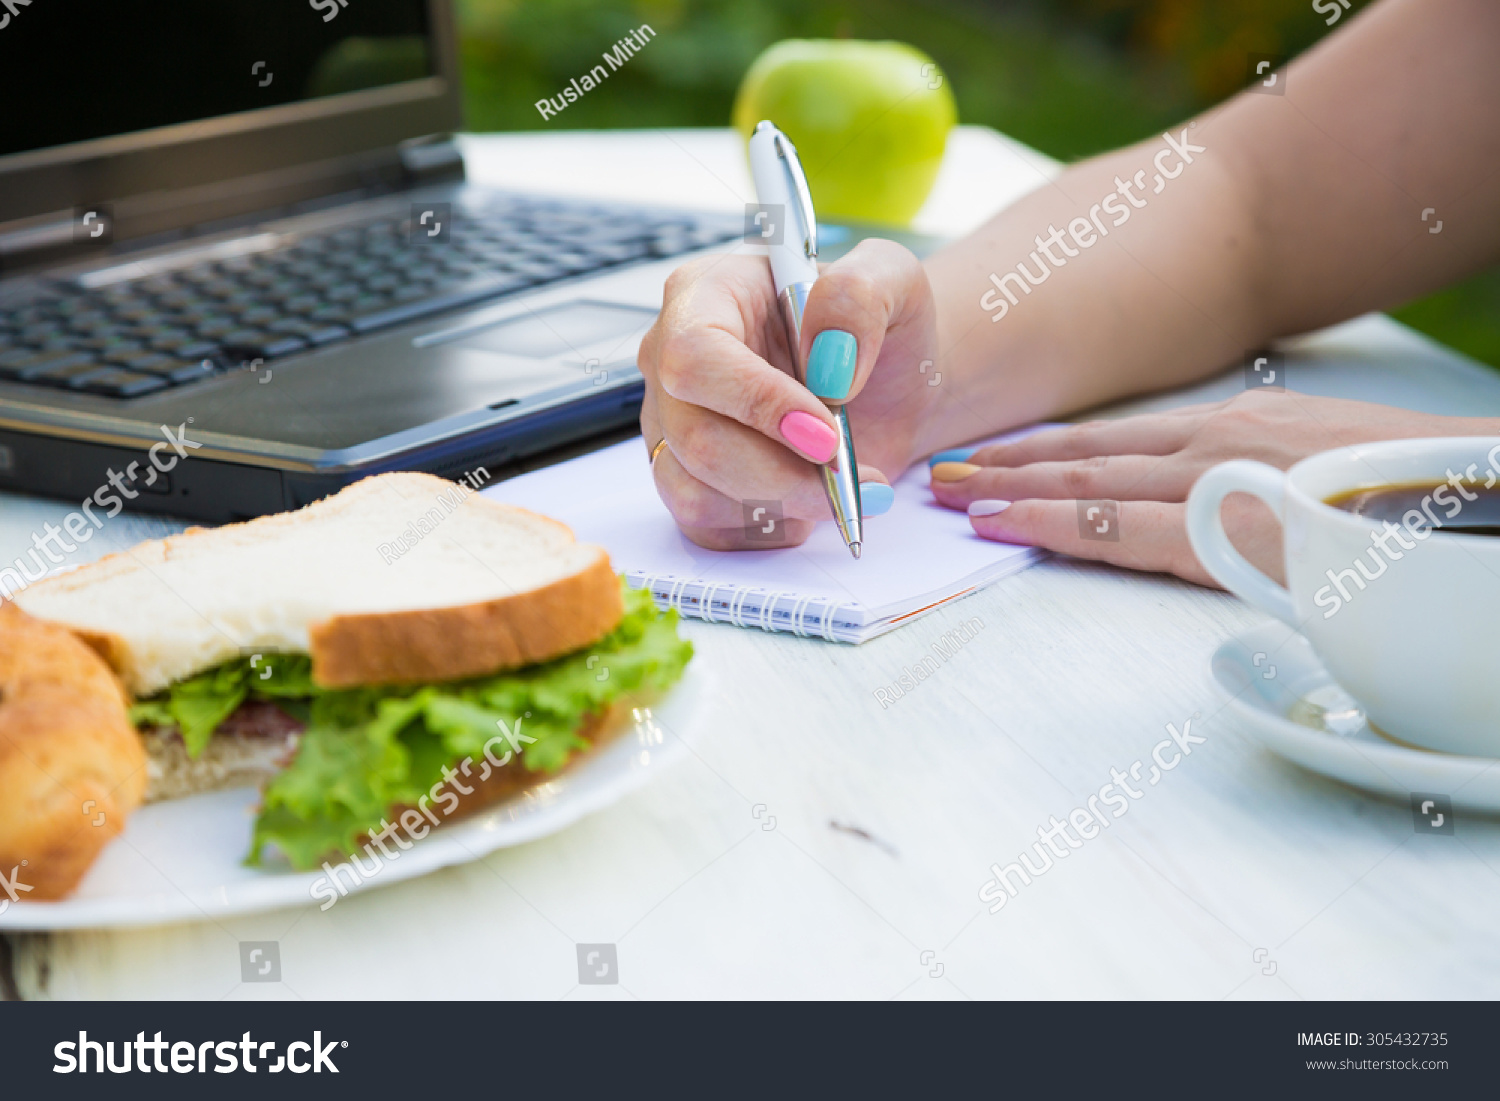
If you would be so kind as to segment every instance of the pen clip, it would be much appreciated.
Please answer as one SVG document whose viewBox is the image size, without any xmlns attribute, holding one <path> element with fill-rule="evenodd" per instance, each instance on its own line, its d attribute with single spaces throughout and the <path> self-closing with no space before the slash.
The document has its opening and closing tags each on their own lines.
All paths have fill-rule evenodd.
<svg viewBox="0 0 1500 1101">
<path fill-rule="evenodd" d="M 817 236 L 816 219 L 808 185 L 795 148 L 782 132 L 777 130 L 772 141 L 777 154 L 785 163 L 790 179 L 790 190 L 796 201 L 799 218 L 803 231 L 803 247 L 805 255 L 810 261 L 817 258 Z"/>
</svg>

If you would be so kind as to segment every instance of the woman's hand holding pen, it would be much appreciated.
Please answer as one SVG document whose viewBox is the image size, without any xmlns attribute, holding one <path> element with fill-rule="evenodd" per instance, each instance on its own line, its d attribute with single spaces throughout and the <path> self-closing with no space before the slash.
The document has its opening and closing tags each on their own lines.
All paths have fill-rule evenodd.
<svg viewBox="0 0 1500 1101">
<path fill-rule="evenodd" d="M 978 535 L 1213 584 L 1188 545 L 1183 517 L 1185 495 L 1202 471 L 1227 458 L 1254 458 L 1283 468 L 1320 450 L 1376 439 L 1496 432 L 1495 421 L 1445 417 L 1290 392 L 1244 394 L 1228 402 L 1050 430 L 1011 444 L 965 452 L 934 468 L 931 491 L 940 504 L 967 511 Z M 745 512 L 744 501 L 779 501 L 784 523 L 783 545 L 799 544 L 829 512 L 814 462 L 826 460 L 836 437 L 824 403 L 794 380 L 766 262 L 759 257 L 723 256 L 703 259 L 673 273 L 661 315 L 642 345 L 640 364 L 648 386 L 641 420 L 648 447 L 666 439 L 653 467 L 658 489 L 683 531 L 698 544 L 715 549 L 766 548 L 764 538 Z M 936 317 L 929 280 L 914 255 L 890 242 L 871 239 L 822 272 L 809 301 L 804 340 L 822 339 L 809 361 L 808 383 L 833 398 L 843 388 L 850 400 L 867 516 L 882 493 L 872 483 L 888 484 L 916 459 L 957 440 L 997 434 L 1009 425 L 1002 417 L 989 416 L 957 374 L 953 355 L 936 366 Z M 1225 528 L 1249 560 L 1273 576 L 1280 574 L 1280 526 L 1263 505 L 1237 494 L 1225 502 Z M 1119 540 L 1087 540 L 1077 521 L 1078 500 L 1118 501 Z"/>
<path fill-rule="evenodd" d="M 824 402 L 849 403 L 866 516 L 877 515 L 890 505 L 889 481 L 922 454 L 921 430 L 937 397 L 930 381 L 936 356 L 936 315 L 926 273 L 911 252 L 885 240 L 869 240 L 821 271 L 805 312 L 804 341 L 808 343 L 808 387 L 795 381 L 767 261 L 759 256 L 710 256 L 682 267 L 668 280 L 662 312 L 641 345 L 639 364 L 647 385 L 641 420 L 658 490 L 682 530 L 696 543 L 714 549 L 766 548 L 766 542 L 750 538 L 745 501 L 776 501 L 785 520 L 783 545 L 800 544 L 830 513 L 815 463 L 827 461 L 836 445 L 835 423 Z"/>
</svg>

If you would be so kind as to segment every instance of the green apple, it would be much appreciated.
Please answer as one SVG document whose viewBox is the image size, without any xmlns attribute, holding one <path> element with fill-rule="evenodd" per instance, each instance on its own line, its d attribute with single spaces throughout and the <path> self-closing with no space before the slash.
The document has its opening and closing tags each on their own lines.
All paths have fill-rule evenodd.
<svg viewBox="0 0 1500 1101">
<path fill-rule="evenodd" d="M 797 148 L 820 220 L 842 218 L 905 226 L 925 202 L 940 166 L 948 134 L 958 115 L 952 93 L 936 64 L 923 52 L 903 43 L 848 40 L 790 40 L 772 45 L 753 62 L 740 84 L 733 110 L 733 125 L 748 140 L 758 122 L 767 118 L 788 135 Z"/>
</svg>

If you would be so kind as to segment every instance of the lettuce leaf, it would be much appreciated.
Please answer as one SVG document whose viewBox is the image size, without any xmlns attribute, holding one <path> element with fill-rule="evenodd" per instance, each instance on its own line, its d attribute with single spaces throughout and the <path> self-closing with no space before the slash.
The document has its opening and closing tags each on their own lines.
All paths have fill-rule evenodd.
<svg viewBox="0 0 1500 1101">
<path fill-rule="evenodd" d="M 172 685 L 165 694 L 136 703 L 130 710 L 130 719 L 137 725 L 178 726 L 190 759 L 200 756 L 217 727 L 234 712 L 247 697 L 286 699 L 308 698 L 320 692 L 311 680 L 311 659 L 307 654 L 263 654 L 234 660 Z"/>
<path fill-rule="evenodd" d="M 311 681 L 310 658 L 296 654 L 265 655 L 253 669 L 248 658 L 237 659 L 177 685 L 131 709 L 136 723 L 178 724 L 191 755 L 200 754 L 216 726 L 247 698 L 270 698 L 306 713 L 307 725 L 292 763 L 267 784 L 247 862 L 258 863 L 267 844 L 275 844 L 297 868 L 313 867 L 331 854 L 352 852 L 357 839 L 378 827 L 393 805 L 417 805 L 467 757 L 486 776 L 485 744 L 502 760 L 514 748 L 527 771 L 553 774 L 588 743 L 576 733 L 586 714 L 598 712 L 622 694 L 665 689 L 679 679 L 693 648 L 676 634 L 677 613 L 657 611 L 648 592 L 625 588 L 625 616 L 611 633 L 594 645 L 546 663 L 488 677 L 438 684 L 333 690 L 320 689 Z"/>
</svg>

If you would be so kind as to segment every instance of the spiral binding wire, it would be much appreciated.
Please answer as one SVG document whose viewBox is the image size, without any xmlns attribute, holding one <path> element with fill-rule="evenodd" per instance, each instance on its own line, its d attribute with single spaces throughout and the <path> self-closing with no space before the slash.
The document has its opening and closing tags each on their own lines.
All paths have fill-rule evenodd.
<svg viewBox="0 0 1500 1101">
<path fill-rule="evenodd" d="M 683 615 L 695 615 L 709 622 L 718 622 L 714 601 L 716 591 L 726 584 L 722 582 L 709 583 L 696 597 L 689 593 L 691 579 L 662 574 L 637 574 L 639 586 L 648 590 L 659 605 L 667 609 L 675 608 Z M 738 627 L 757 626 L 766 631 L 777 631 L 777 608 L 781 598 L 793 595 L 783 591 L 770 592 L 756 587 L 744 587 L 734 590 L 731 598 L 726 601 L 728 622 Z M 831 642 L 839 641 L 834 633 L 836 614 L 847 602 L 804 596 L 798 598 L 789 615 L 789 628 L 801 638 L 817 634 Z M 758 594 L 766 598 L 760 601 L 758 609 L 747 612 L 744 606 L 748 598 Z M 809 615 L 813 601 L 820 601 L 823 607 L 817 616 Z M 697 607 L 695 612 L 688 611 L 689 602 Z"/>
</svg>

